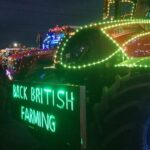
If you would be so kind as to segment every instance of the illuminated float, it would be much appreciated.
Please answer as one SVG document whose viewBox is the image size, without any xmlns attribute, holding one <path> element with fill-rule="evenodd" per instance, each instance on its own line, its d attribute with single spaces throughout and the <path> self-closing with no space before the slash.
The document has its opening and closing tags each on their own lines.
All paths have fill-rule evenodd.
<svg viewBox="0 0 150 150">
<path fill-rule="evenodd" d="M 75 30 L 77 27 L 73 26 L 61 26 L 61 27 L 57 25 L 53 28 L 50 28 L 48 34 L 47 32 L 46 36 L 43 41 L 42 48 L 44 49 L 48 49 L 46 50 L 51 49 L 56 49 L 57 47 L 63 39 L 64 38 L 68 36 L 69 36 L 73 35 Z"/>
<path fill-rule="evenodd" d="M 84 92 L 78 91 L 79 96 L 72 98 L 77 102 L 77 106 L 80 106 L 80 112 L 76 107 L 78 122 L 74 122 L 74 118 L 71 119 L 66 115 L 73 115 L 73 112 L 66 113 L 61 119 L 73 122 L 76 128 L 70 124 L 67 129 L 73 134 L 66 140 L 55 141 L 59 136 L 51 134 L 49 137 L 57 143 L 63 145 L 66 149 L 107 150 L 150 150 L 150 133 L 149 135 L 150 127 L 150 67 L 150 21 L 147 17 L 147 12 L 150 8 L 147 0 L 105 0 L 104 5 L 105 6 L 104 10 L 103 21 L 86 25 L 76 30 L 74 35 L 64 39 L 55 54 L 54 59 L 54 64 L 49 66 L 45 66 L 41 71 L 44 75 L 43 79 L 39 74 L 39 70 L 33 72 L 26 77 L 26 79 L 31 87 L 37 84 L 37 92 L 39 87 L 43 87 L 41 81 L 45 84 L 45 87 L 49 87 L 51 95 L 53 85 L 58 85 L 57 92 L 61 89 L 65 90 L 71 86 L 81 86 L 86 89 Z M 63 94 L 58 93 L 58 97 L 59 105 L 64 106 L 64 91 Z M 19 81 L 16 83 L 22 86 L 26 84 Z M 37 128 L 40 130 L 37 125 L 30 124 L 33 128 Z M 64 132 L 60 133 L 61 137 L 66 135 Z M 58 110 L 54 109 L 50 111 L 54 113 Z M 127 5 L 129 9 L 120 9 L 125 7 Z M 61 127 L 58 121 L 58 131 Z M 81 136 L 77 136 L 74 131 L 76 131 Z M 24 103 L 20 102 L 19 108 Z M 76 136 L 74 140 L 72 139 L 73 135 Z M 22 120 L 25 124 L 24 116 Z M 83 96 L 81 99 L 79 95 Z M 19 99 L 15 100 L 19 102 Z M 60 111 L 62 114 L 64 111 Z"/>
</svg>

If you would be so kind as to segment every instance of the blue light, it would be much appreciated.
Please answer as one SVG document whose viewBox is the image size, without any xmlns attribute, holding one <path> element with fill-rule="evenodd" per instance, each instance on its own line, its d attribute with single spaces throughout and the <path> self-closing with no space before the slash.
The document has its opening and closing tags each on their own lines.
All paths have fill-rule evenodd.
<svg viewBox="0 0 150 150">
<path fill-rule="evenodd" d="M 44 38 L 43 42 L 42 46 L 43 44 L 43 49 L 47 49 L 56 48 L 57 47 L 61 40 L 62 39 L 66 36 L 65 35 L 64 33 L 57 33 L 49 32 L 48 34 L 47 32 L 45 39 Z"/>
</svg>

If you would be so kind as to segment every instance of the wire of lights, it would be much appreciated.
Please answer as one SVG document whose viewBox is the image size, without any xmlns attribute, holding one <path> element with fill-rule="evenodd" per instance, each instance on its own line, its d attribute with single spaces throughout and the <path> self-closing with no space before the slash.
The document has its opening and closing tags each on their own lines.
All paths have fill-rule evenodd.
<svg viewBox="0 0 150 150">
<path fill-rule="evenodd" d="M 105 20 L 109 18 L 110 12 L 110 8 L 112 4 L 115 4 L 115 0 L 106 0 L 106 3 L 105 1 L 106 6 L 104 7 L 106 7 L 106 11 L 103 12 L 106 14 L 103 14 L 103 20 Z M 129 18 L 132 18 L 135 8 L 136 5 L 135 4 L 132 0 L 122 0 L 119 2 L 124 3 L 128 3 L 132 5 L 131 8 L 132 6 L 131 11 L 129 15 L 130 16 L 132 16 Z"/>
<path fill-rule="evenodd" d="M 124 52 L 122 45 L 119 45 L 107 32 L 106 34 L 106 29 L 108 29 L 119 26 L 135 24 L 150 24 L 150 20 L 142 19 L 136 19 L 130 20 L 132 19 L 129 19 L 125 20 L 119 20 L 113 21 L 103 22 L 87 25 L 85 25 L 85 26 L 78 29 L 77 29 L 75 33 L 77 34 L 80 30 L 82 30 L 86 28 L 90 28 L 94 26 L 103 25 L 105 25 L 105 27 L 102 27 L 101 30 L 118 48 L 118 50 L 117 50 L 113 53 L 107 57 L 103 59 L 99 60 L 98 61 L 85 64 L 81 65 L 68 65 L 64 63 L 62 58 L 63 54 L 64 51 L 67 44 L 69 40 L 70 39 L 66 39 L 66 40 L 63 44 L 58 50 L 57 52 L 56 50 L 56 55 L 54 57 L 55 61 L 54 61 L 55 63 L 59 62 L 63 67 L 70 69 L 80 69 L 89 67 L 106 62 L 107 61 L 115 55 L 120 52 L 122 53 L 122 57 L 127 57 L 127 56 Z M 137 35 L 136 34 L 136 38 L 138 35 L 139 37 L 143 35 L 141 34 Z M 58 59 L 58 54 L 60 54 L 59 57 Z M 126 43 L 125 41 L 124 45 L 124 47 Z M 134 40 L 132 39 L 134 38 L 130 39 L 130 40 Z"/>
</svg>

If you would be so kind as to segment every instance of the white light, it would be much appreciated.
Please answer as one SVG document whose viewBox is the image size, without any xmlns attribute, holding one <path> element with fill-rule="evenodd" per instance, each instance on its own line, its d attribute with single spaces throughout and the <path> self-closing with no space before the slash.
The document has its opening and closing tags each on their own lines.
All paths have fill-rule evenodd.
<svg viewBox="0 0 150 150">
<path fill-rule="evenodd" d="M 14 47 L 18 47 L 18 43 L 14 43 L 13 45 Z"/>
</svg>

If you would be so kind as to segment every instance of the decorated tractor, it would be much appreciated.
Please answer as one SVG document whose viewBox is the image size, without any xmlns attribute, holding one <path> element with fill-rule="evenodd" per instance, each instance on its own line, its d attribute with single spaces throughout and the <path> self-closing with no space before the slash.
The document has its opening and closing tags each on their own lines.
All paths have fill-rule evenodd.
<svg viewBox="0 0 150 150">
<path fill-rule="evenodd" d="M 52 106 L 51 110 L 54 114 L 60 111 L 64 129 L 68 128 L 63 131 L 69 131 L 62 134 L 58 134 L 55 138 L 57 144 L 59 138 L 63 141 L 61 137 L 64 137 L 65 141 L 65 149 L 71 149 L 76 150 L 80 148 L 76 146 L 77 139 L 71 140 L 67 137 L 68 134 L 73 133 L 71 137 L 76 136 L 76 124 L 79 123 L 81 128 L 79 129 L 81 133 L 81 149 L 96 150 L 150 150 L 150 103 L 150 54 L 150 20 L 146 19 L 124 19 L 122 20 L 103 21 L 103 22 L 86 25 L 76 30 L 75 34 L 70 37 L 65 39 L 61 44 L 54 57 L 54 64 L 48 67 L 43 67 L 43 70 L 37 65 L 34 70 L 31 69 L 25 76 L 24 81 L 29 82 L 30 86 L 24 85 L 18 82 L 13 84 L 14 99 L 27 99 L 26 91 L 31 88 L 30 93 L 31 101 L 43 105 L 44 101 L 43 93 L 45 92 L 45 104 L 49 105 L 49 97 L 51 93 L 51 100 Z M 25 106 L 21 106 L 21 114 L 22 120 L 29 123 L 29 124 L 44 128 L 43 122 L 37 122 L 37 115 L 36 118 L 36 122 L 31 116 L 37 112 L 33 109 L 26 108 L 24 103 Z M 51 125 L 56 125 L 56 130 L 60 128 L 60 122 L 55 122 L 54 120 L 53 124 L 45 124 L 46 130 L 51 130 L 52 134 L 51 141 L 55 141 L 53 137 L 54 131 Z M 71 114 L 76 111 L 78 100 L 80 104 L 80 119 L 76 122 L 73 121 L 78 117 Z M 76 93 L 75 95 L 72 88 L 68 89 L 68 86 L 82 86 L 86 90 Z M 31 85 L 31 81 L 37 82 L 48 83 L 44 88 L 43 84 L 40 88 L 39 84 Z M 24 90 L 24 96 L 15 92 L 17 89 Z M 52 118 L 55 120 L 53 115 L 47 115 L 47 118 Z M 60 84 L 61 90 L 56 90 Z M 69 92 L 70 90 L 70 99 L 68 98 Z M 63 117 L 64 111 L 67 111 L 64 116 Z M 39 112 L 43 114 L 39 106 L 40 111 Z M 123 2 L 131 2 L 129 1 L 120 1 Z M 72 117 L 68 117 L 68 113 Z M 70 141 L 74 141 L 71 145 Z M 78 98 L 80 94 L 81 98 Z M 51 109 L 45 106 L 47 109 Z M 70 107 L 70 113 L 68 111 Z"/>
<path fill-rule="evenodd" d="M 122 150 L 120 149 L 141 150 L 144 148 L 148 150 L 149 144 L 149 133 L 150 113 L 149 109 L 150 105 L 149 101 L 150 97 L 149 93 L 150 87 L 150 62 L 149 58 L 150 52 L 150 20 L 140 20 L 136 19 L 134 20 L 128 20 L 112 21 L 103 23 L 91 24 L 77 30 L 75 35 L 65 41 L 56 53 L 54 67 L 45 67 L 39 76 L 39 70 L 37 65 L 37 71 L 27 74 L 26 81 L 32 81 L 30 80 L 48 82 L 55 84 L 82 85 L 86 87 L 86 116 L 87 120 L 86 124 L 87 134 L 87 141 L 86 139 L 88 149 L 99 149 L 104 150 L 111 149 Z M 41 79 L 41 75 L 44 77 Z"/>
</svg>

